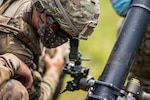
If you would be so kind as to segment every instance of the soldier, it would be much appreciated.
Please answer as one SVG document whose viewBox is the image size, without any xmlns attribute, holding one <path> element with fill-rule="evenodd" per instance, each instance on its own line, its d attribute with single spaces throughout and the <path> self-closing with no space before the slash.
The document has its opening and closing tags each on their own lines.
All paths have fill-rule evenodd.
<svg viewBox="0 0 150 100">
<path fill-rule="evenodd" d="M 63 62 L 64 62 L 60 53 L 60 49 L 55 47 L 57 47 L 65 43 L 70 39 L 82 39 L 86 40 L 96 26 L 98 21 L 99 13 L 99 5 L 98 0 L 1 0 L 0 3 L 0 64 L 0 100 L 10 99 L 13 100 L 50 100 L 54 92 L 60 75 L 62 70 Z M 42 53 L 42 51 L 45 52 L 44 47 L 48 48 L 56 48 L 55 53 L 54 57 L 51 59 L 47 53 Z M 39 62 L 40 57 L 41 59 L 42 57 L 46 67 L 41 69 Z"/>
<path fill-rule="evenodd" d="M 134 62 L 130 71 L 129 78 L 129 79 L 134 78 L 136 78 L 140 80 L 141 84 L 143 90 L 150 93 L 150 75 L 149 77 L 150 70 L 149 65 L 150 67 L 150 22 L 147 27 L 147 28 L 144 38 L 143 36 L 143 40 L 140 47 L 139 48 L 136 54 Z M 119 15 L 123 17 L 125 17 L 129 8 L 131 3 L 132 3 L 132 0 L 111 0 L 112 6 L 117 13 Z M 121 25 L 120 26 L 121 28 Z"/>
</svg>

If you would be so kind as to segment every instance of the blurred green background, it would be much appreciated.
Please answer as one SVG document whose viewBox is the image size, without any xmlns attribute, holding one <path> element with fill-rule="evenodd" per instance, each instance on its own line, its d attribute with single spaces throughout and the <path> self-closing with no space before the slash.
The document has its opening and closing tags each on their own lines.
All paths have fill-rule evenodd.
<svg viewBox="0 0 150 100">
<path fill-rule="evenodd" d="M 86 67 L 90 68 L 90 70 L 89 75 L 93 76 L 96 80 L 100 76 L 104 67 L 106 63 L 113 46 L 115 42 L 116 38 L 117 27 L 118 21 L 120 18 L 114 11 L 111 6 L 109 0 L 98 0 L 100 1 L 101 13 L 99 20 L 98 26 L 96 28 L 93 34 L 89 37 L 88 41 L 81 40 L 80 43 L 79 50 L 82 54 L 82 58 L 89 58 L 92 60 L 90 61 L 86 61 L 82 62 L 82 65 Z M 85 100 L 86 96 L 87 96 L 87 92 L 80 90 L 79 91 L 69 92 L 69 91 L 64 93 L 60 95 L 58 100 Z M 64 89 L 67 81 L 70 80 L 72 80 L 69 75 L 65 78 L 64 85 L 65 86 L 61 89 Z"/>
</svg>

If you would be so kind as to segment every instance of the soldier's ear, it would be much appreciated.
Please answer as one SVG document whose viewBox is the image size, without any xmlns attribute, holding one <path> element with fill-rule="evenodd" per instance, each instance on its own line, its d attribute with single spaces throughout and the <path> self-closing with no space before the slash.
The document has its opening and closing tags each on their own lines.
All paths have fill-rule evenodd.
<svg viewBox="0 0 150 100">
<path fill-rule="evenodd" d="M 38 16 L 37 18 L 38 13 L 33 7 L 32 16 L 32 23 L 33 27 L 37 29 L 39 27 L 38 22 Z"/>
</svg>

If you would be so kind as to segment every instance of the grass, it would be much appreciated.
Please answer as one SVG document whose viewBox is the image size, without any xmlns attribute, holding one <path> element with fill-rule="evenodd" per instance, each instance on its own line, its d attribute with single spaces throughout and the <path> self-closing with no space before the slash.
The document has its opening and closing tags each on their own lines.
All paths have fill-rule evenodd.
<svg viewBox="0 0 150 100">
<path fill-rule="evenodd" d="M 101 12 L 101 13 L 98 25 L 95 30 L 93 34 L 89 37 L 88 41 L 85 41 L 81 40 L 80 43 L 79 50 L 80 50 L 82 54 L 82 58 L 90 58 L 91 60 L 92 61 L 84 62 L 81 64 L 84 66 L 90 68 L 90 70 L 89 75 L 93 76 L 96 80 L 100 76 L 106 63 L 113 46 L 116 38 L 117 26 L 118 21 L 120 18 L 114 11 L 111 7 L 109 0 L 100 0 Z M 87 96 L 87 92 L 80 90 L 78 91 L 70 92 L 66 92 L 60 95 L 58 100 L 85 100 L 86 96 Z M 71 80 L 71 77 L 70 79 L 68 75 L 65 79 L 64 85 L 63 89 L 64 89 L 67 81 L 70 80 Z"/>
</svg>

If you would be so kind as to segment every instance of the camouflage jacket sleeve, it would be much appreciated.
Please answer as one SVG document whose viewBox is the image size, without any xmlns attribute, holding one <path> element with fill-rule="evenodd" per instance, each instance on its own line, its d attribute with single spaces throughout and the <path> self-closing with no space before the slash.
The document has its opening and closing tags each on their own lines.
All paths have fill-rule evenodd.
<svg viewBox="0 0 150 100">
<path fill-rule="evenodd" d="M 10 70 L 9 72 L 8 68 L 4 67 L 5 66 L 0 65 L 0 85 L 7 80 L 10 79 Z"/>
<path fill-rule="evenodd" d="M 20 66 L 19 62 L 16 56 L 12 54 L 8 53 L 7 53 L 3 55 L 0 55 L 0 84 L 5 81 L 9 79 L 14 76 L 14 73 Z"/>
<path fill-rule="evenodd" d="M 51 100 L 51 98 L 52 98 L 55 91 L 56 87 L 57 86 L 59 77 L 58 74 L 57 75 L 54 71 L 48 70 L 47 71 L 44 76 L 43 79 L 42 83 L 41 84 L 41 95 L 39 100 Z"/>
</svg>

